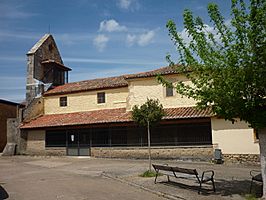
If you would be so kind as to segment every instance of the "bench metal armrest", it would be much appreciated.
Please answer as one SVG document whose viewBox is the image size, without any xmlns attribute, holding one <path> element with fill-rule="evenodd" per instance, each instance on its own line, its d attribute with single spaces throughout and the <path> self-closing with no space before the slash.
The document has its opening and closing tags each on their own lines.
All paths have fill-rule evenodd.
<svg viewBox="0 0 266 200">
<path fill-rule="evenodd" d="M 259 170 L 251 170 L 250 173 L 251 177 L 255 177 L 257 175 L 261 173 L 261 171 Z"/>
<path fill-rule="evenodd" d="M 202 182 L 203 183 L 207 183 L 209 181 L 213 182 L 212 183 L 214 193 L 216 190 L 214 181 L 213 176 L 214 178 L 214 171 L 212 170 L 205 170 L 207 171 L 203 171 L 202 176 L 200 182 L 200 187 L 198 192 L 200 195 L 201 189 Z M 205 173 L 206 174 L 210 175 L 210 177 L 208 176 L 207 175 L 205 179 L 204 175 L 205 177 Z"/>
<path fill-rule="evenodd" d="M 213 180 L 214 175 L 214 171 L 212 170 L 205 170 L 207 171 L 203 171 L 201 179 L 201 182 L 204 182 L 204 178 L 205 174 L 210 174 L 210 176 L 208 176 L 209 180 Z"/>
<path fill-rule="evenodd" d="M 254 180 L 259 182 L 263 182 L 261 171 L 257 170 L 252 170 L 251 169 L 250 174 L 252 178 L 252 182 Z"/>
</svg>

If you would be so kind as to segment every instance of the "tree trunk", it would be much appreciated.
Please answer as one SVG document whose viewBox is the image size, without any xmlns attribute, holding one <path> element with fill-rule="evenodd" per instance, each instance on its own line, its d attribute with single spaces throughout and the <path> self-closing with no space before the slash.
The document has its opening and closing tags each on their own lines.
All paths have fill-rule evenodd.
<svg viewBox="0 0 266 200">
<path fill-rule="evenodd" d="M 148 133 L 148 149 L 149 163 L 149 171 L 151 171 L 151 155 L 150 140 L 150 129 L 149 120 L 148 123 L 147 129 Z"/>
<path fill-rule="evenodd" d="M 266 199 L 266 128 L 262 128 L 264 129 L 259 129 L 258 134 L 259 132 L 259 140 L 260 152 L 261 168 L 263 183 L 263 194 L 262 199 Z"/>
</svg>

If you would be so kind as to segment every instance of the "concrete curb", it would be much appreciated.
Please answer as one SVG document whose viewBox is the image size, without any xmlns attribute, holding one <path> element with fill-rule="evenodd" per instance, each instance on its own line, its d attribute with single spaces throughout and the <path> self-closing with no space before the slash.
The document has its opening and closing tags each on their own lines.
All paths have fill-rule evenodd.
<svg viewBox="0 0 266 200">
<path fill-rule="evenodd" d="M 126 181 L 118 177 L 115 177 L 111 175 L 106 173 L 107 172 L 103 172 L 102 175 L 102 176 L 112 179 L 116 181 L 120 181 L 119 182 L 127 184 L 127 185 L 135 187 L 143 190 L 157 195 L 164 198 L 172 200 L 180 200 L 180 199 L 184 200 L 184 198 L 183 197 L 175 196 L 161 192 L 152 190 L 148 188 L 138 184 L 132 182 Z"/>
</svg>

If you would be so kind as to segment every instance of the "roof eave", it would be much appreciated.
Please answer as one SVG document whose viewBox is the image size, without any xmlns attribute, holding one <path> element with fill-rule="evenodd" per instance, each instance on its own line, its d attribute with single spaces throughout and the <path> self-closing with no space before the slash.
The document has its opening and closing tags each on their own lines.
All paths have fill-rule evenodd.
<svg viewBox="0 0 266 200">
<path fill-rule="evenodd" d="M 92 91 L 102 90 L 106 90 L 119 88 L 128 87 L 128 85 L 119 85 L 121 86 L 107 87 L 102 87 L 91 89 L 86 89 L 74 91 L 65 91 L 61 92 L 49 93 L 49 90 L 48 93 L 44 93 L 43 95 L 44 97 L 48 96 L 52 96 L 63 95 L 77 93 Z"/>
<path fill-rule="evenodd" d="M 125 77 L 125 80 L 130 80 L 144 78 L 148 78 L 155 77 L 159 75 L 168 75 L 179 74 L 178 72 L 172 72 L 170 73 L 162 73 L 160 74 L 160 73 L 152 75 L 147 75 L 139 76 Z"/>
</svg>

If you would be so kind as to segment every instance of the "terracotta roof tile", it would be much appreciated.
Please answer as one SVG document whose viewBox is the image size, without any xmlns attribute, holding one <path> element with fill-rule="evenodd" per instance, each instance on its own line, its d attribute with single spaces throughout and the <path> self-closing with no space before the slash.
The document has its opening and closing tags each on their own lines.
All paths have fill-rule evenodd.
<svg viewBox="0 0 266 200">
<path fill-rule="evenodd" d="M 164 110 L 166 114 L 163 119 L 181 119 L 192 118 L 209 117 L 213 116 L 213 115 L 210 108 L 204 110 L 200 110 L 195 107 L 180 107 L 178 108 L 168 108 L 164 109 Z"/>
<path fill-rule="evenodd" d="M 128 122 L 132 122 L 131 116 L 131 112 L 127 112 L 125 108 L 119 108 L 117 109 L 108 109 L 92 111 L 62 114 L 44 115 L 38 118 L 27 123 L 22 124 L 20 128 L 25 129 L 39 128 L 54 127 L 71 126 L 78 125 L 87 125 L 98 124 L 109 123 Z M 166 115 L 163 119 L 167 120 L 172 119 L 200 118 L 205 117 L 209 117 L 213 116 L 210 109 L 203 110 L 199 110 L 194 107 L 182 107 L 180 108 L 166 108 L 165 111 Z"/>
<path fill-rule="evenodd" d="M 123 122 L 130 121 L 130 113 L 126 112 L 126 108 L 121 108 L 117 109 L 109 109 L 93 111 L 83 112 L 70 113 L 62 114 L 58 114 L 44 115 L 28 123 L 23 124 L 20 128 L 31 128 L 52 127 L 65 126 L 72 125 L 76 125 L 97 124 L 105 123 L 118 122 Z"/>
<path fill-rule="evenodd" d="M 138 73 L 134 74 L 124 75 L 113 77 L 101 78 L 95 79 L 76 82 L 70 83 L 68 83 L 64 85 L 58 86 L 46 92 L 44 95 L 48 96 L 49 95 L 53 95 L 66 94 L 70 93 L 88 91 L 92 90 L 105 89 L 113 88 L 124 87 L 128 86 L 128 82 L 126 81 L 127 79 L 140 78 L 150 77 L 155 76 L 159 74 L 165 75 L 168 74 L 173 74 L 178 73 L 175 68 L 177 66 L 173 67 L 167 66 L 169 67 L 164 67 L 154 70 L 146 72 Z"/>
<path fill-rule="evenodd" d="M 139 73 L 127 75 L 125 75 L 125 79 L 142 78 L 155 76 L 159 74 L 163 75 L 172 74 L 176 74 L 179 72 L 175 68 L 179 66 L 177 65 L 173 66 L 170 66 L 164 67 L 154 70 L 146 72 Z"/>
<path fill-rule="evenodd" d="M 113 88 L 124 87 L 128 86 L 128 84 L 125 80 L 123 76 L 118 76 L 116 77 L 101 78 L 97 79 L 89 80 L 77 82 L 68 83 L 60 86 L 58 86 L 51 90 L 47 91 L 44 95 L 46 96 L 50 95 L 54 95 L 70 93 L 86 91 L 94 90 L 99 89 L 104 89 Z"/>
</svg>

